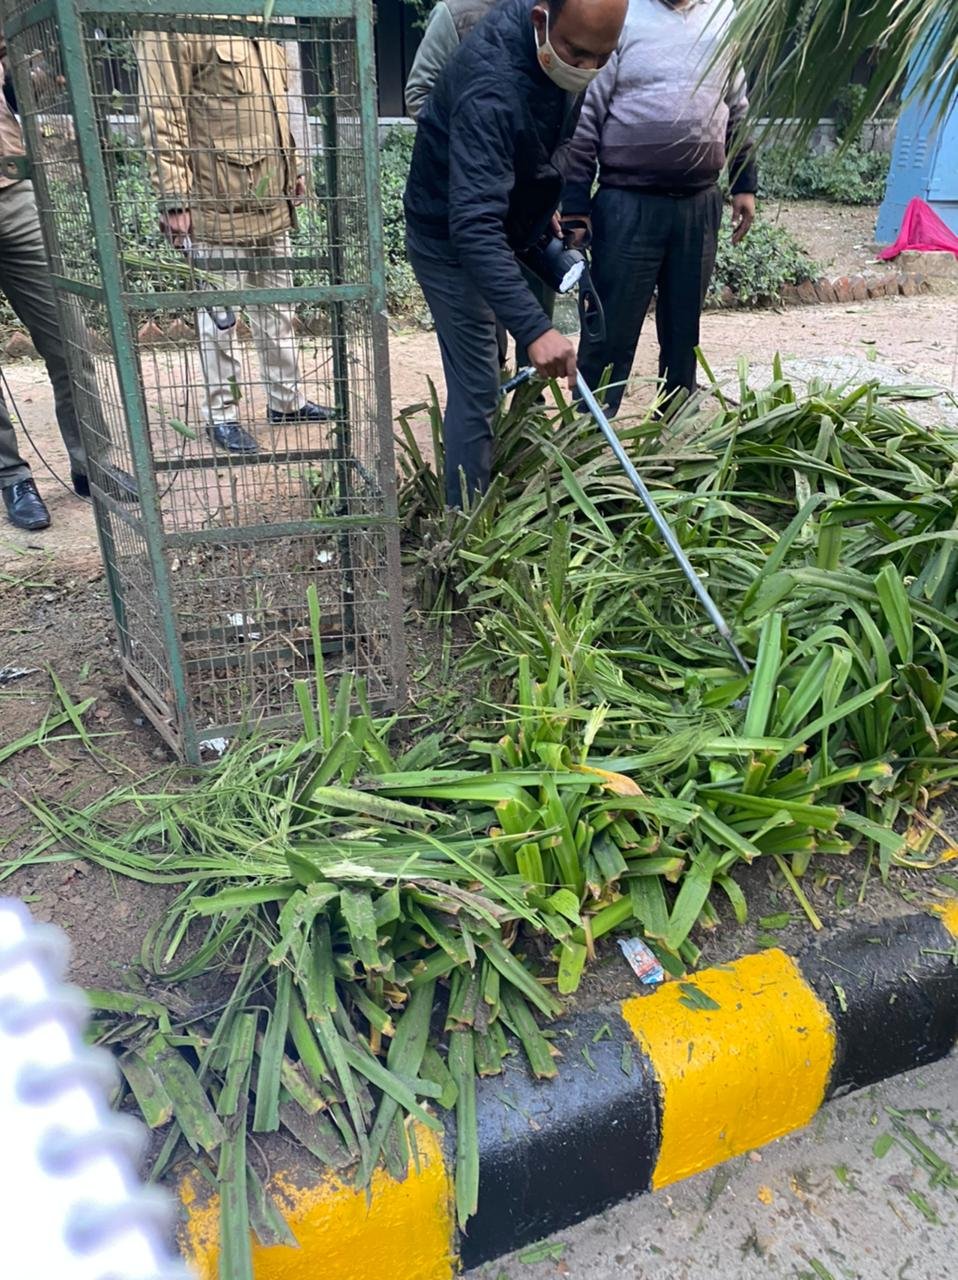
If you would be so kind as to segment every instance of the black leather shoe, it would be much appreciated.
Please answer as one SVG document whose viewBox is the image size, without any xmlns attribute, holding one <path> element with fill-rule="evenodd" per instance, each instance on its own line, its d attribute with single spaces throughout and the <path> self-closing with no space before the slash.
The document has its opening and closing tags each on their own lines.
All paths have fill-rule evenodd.
<svg viewBox="0 0 958 1280">
<path fill-rule="evenodd" d="M 3 488 L 2 493 L 8 520 L 15 526 L 26 531 L 34 531 L 47 528 L 51 523 L 49 513 L 32 479 L 27 479 Z"/>
<path fill-rule="evenodd" d="M 210 424 L 207 428 L 207 432 L 216 445 L 234 452 L 248 453 L 259 452 L 258 442 L 235 421 L 229 421 L 220 423 Z"/>
<path fill-rule="evenodd" d="M 106 491 L 113 499 L 122 503 L 139 503 L 138 487 L 133 476 L 123 469 L 109 464 L 100 464 L 105 476 L 103 482 Z"/>
<path fill-rule="evenodd" d="M 300 422 L 318 422 L 334 420 L 337 412 L 332 408 L 320 405 L 306 400 L 300 409 L 287 413 L 273 410 L 269 410 L 269 421 L 274 424 Z"/>
<path fill-rule="evenodd" d="M 99 466 L 101 474 L 99 482 L 100 488 L 112 499 L 121 503 L 139 503 L 138 489 L 134 477 L 123 469 L 101 460 Z M 89 478 L 85 474 L 71 473 L 74 489 L 78 495 L 85 498 L 90 496 Z"/>
</svg>

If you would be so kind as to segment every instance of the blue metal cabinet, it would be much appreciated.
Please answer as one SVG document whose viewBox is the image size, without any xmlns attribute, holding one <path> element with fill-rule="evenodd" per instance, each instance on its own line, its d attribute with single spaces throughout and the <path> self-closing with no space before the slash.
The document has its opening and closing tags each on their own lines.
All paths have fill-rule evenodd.
<svg viewBox="0 0 958 1280">
<path fill-rule="evenodd" d="M 944 119 L 938 122 L 939 98 L 922 98 L 908 102 L 901 114 L 896 135 L 886 195 L 878 216 L 876 238 L 880 244 L 896 240 L 908 202 L 916 196 L 926 201 L 953 231 L 958 232 L 958 104 L 954 104 Z M 917 60 L 909 78 L 909 88 L 923 69 L 923 60 Z"/>
</svg>

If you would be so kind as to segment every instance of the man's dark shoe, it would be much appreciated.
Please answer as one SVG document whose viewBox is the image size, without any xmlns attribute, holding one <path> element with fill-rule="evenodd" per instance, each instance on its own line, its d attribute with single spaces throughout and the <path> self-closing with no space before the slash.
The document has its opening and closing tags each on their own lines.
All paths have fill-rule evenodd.
<svg viewBox="0 0 958 1280">
<path fill-rule="evenodd" d="M 311 401 L 306 401 L 300 409 L 287 413 L 269 409 L 269 421 L 274 424 L 301 422 L 318 422 L 335 420 L 336 412 L 333 408 L 317 404 Z"/>
<path fill-rule="evenodd" d="M 259 452 L 258 442 L 235 421 L 209 424 L 207 431 L 214 443 L 220 447 L 233 452 L 248 453 Z"/>
<path fill-rule="evenodd" d="M 124 470 L 101 460 L 100 465 L 101 477 L 99 482 L 101 488 L 110 498 L 121 503 L 137 503 L 139 499 L 138 489 L 134 477 Z M 91 494 L 89 478 L 85 473 L 70 472 L 75 493 L 82 498 L 89 498 Z"/>
<path fill-rule="evenodd" d="M 135 478 L 125 470 L 110 464 L 100 464 L 104 474 L 104 484 L 105 490 L 113 499 L 122 503 L 139 503 L 138 487 Z"/>
<path fill-rule="evenodd" d="M 27 479 L 3 488 L 2 493 L 8 520 L 15 526 L 26 531 L 34 531 L 47 528 L 51 523 L 49 513 L 32 479 Z"/>
</svg>

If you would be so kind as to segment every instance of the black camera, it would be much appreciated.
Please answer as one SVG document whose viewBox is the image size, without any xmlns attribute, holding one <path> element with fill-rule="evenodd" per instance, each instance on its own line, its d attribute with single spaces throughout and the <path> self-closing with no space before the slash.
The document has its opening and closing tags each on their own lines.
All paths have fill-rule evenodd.
<svg viewBox="0 0 958 1280">
<path fill-rule="evenodd" d="M 585 255 L 579 249 L 567 246 L 561 238 L 547 232 L 530 248 L 520 252 L 518 256 L 520 261 L 554 291 L 560 294 L 568 293 L 578 284 L 587 266 Z"/>
<path fill-rule="evenodd" d="M 578 296 L 580 320 L 583 331 L 595 340 L 605 341 L 605 321 L 601 302 L 593 286 L 587 258 L 582 250 L 568 244 L 550 231 L 544 234 L 532 247 L 517 253 L 519 261 L 559 295 L 566 294 L 578 286 Z"/>
</svg>

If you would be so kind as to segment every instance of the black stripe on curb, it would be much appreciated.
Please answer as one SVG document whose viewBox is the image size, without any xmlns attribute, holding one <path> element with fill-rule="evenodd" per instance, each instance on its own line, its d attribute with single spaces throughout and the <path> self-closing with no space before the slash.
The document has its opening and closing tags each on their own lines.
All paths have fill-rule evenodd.
<svg viewBox="0 0 958 1280">
<path fill-rule="evenodd" d="M 479 1208 L 460 1241 L 462 1265 L 471 1268 L 582 1220 L 634 1194 L 648 1190 L 658 1150 L 660 1126 L 660 1096 L 650 1063 L 642 1056 L 617 1006 L 581 1015 L 559 1031 L 554 1043 L 562 1050 L 557 1079 L 537 1082 L 516 1058 L 510 1059 L 502 1075 L 480 1080 L 477 1099 L 480 1154 Z"/>
<path fill-rule="evenodd" d="M 836 1028 L 836 1056 L 827 1092 L 829 1098 L 936 1061 L 947 1055 L 958 1041 L 958 970 L 956 966 L 956 940 L 937 917 L 917 913 L 877 924 L 871 928 L 833 934 L 807 945 L 796 958 L 803 975 L 828 1008 Z"/>
</svg>

